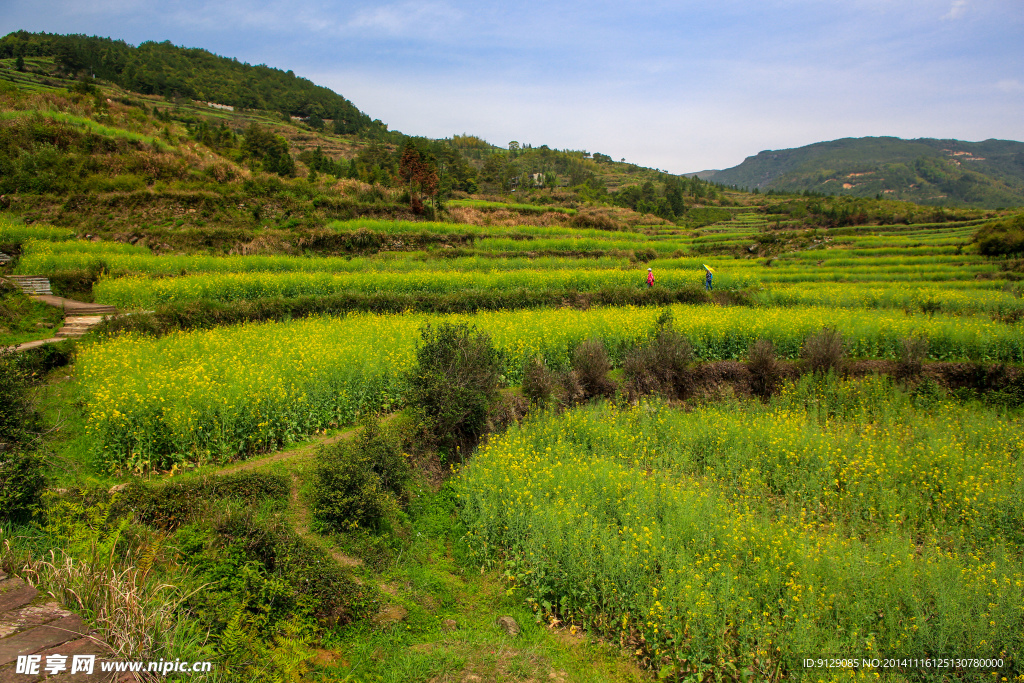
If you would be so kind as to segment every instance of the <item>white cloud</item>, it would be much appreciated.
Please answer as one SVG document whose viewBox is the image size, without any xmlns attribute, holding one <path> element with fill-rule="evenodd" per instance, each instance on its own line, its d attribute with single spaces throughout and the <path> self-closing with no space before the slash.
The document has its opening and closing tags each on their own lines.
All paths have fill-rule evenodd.
<svg viewBox="0 0 1024 683">
<path fill-rule="evenodd" d="M 1004 79 L 996 82 L 996 87 L 1000 90 L 1008 94 L 1024 92 L 1024 83 L 1016 79 Z"/>
<path fill-rule="evenodd" d="M 118 15 L 133 12 L 137 10 L 144 9 L 145 5 L 139 0 L 97 0 L 93 2 L 84 3 L 80 2 L 68 2 L 62 3 L 63 10 L 70 14 L 81 15 L 96 15 L 111 14 Z"/>
<path fill-rule="evenodd" d="M 239 30 L 271 34 L 284 32 L 303 31 L 318 32 L 331 29 L 336 23 L 328 19 L 331 15 L 321 7 L 308 5 L 296 8 L 293 3 L 283 0 L 272 0 L 256 3 L 239 0 L 231 1 L 194 7 L 185 2 L 174 3 L 167 17 L 176 25 L 197 30 L 215 32 L 223 30 L 223 26 L 232 26 Z"/>
<path fill-rule="evenodd" d="M 968 0 L 954 0 L 947 14 L 943 15 L 942 19 L 953 20 L 959 19 L 967 12 Z"/>
<path fill-rule="evenodd" d="M 446 3 L 428 2 L 405 2 L 368 9 L 356 13 L 348 23 L 348 27 L 355 29 L 366 29 L 378 31 L 393 36 L 427 32 L 431 33 L 449 26 L 462 17 L 460 12 Z"/>
</svg>

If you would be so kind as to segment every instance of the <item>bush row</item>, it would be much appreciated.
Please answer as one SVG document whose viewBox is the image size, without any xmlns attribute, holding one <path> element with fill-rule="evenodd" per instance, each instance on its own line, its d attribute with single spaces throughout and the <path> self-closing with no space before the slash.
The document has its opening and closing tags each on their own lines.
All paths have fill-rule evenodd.
<svg viewBox="0 0 1024 683">
<path fill-rule="evenodd" d="M 20 520 L 31 514 L 45 485 L 43 458 L 36 452 L 39 417 L 29 399 L 28 390 L 52 369 L 69 363 L 74 348 L 73 341 L 43 346 L 16 354 L 0 346 L 0 520 Z"/>
<path fill-rule="evenodd" d="M 151 313 L 142 313 L 108 320 L 97 330 L 102 334 L 113 335 L 131 331 L 158 336 L 177 329 L 203 329 L 246 322 L 291 320 L 317 315 L 338 314 L 354 311 L 378 313 L 422 312 L 444 314 L 567 306 L 584 309 L 594 306 L 662 306 L 675 303 L 700 304 L 709 302 L 708 294 L 696 287 L 671 290 L 661 288 L 643 289 L 621 287 L 603 289 L 593 292 L 581 292 L 574 290 L 536 290 L 522 289 L 500 292 L 470 290 L 443 294 L 382 292 L 378 293 L 346 292 L 325 296 L 273 297 L 227 303 L 205 300 L 160 306 Z"/>
<path fill-rule="evenodd" d="M 173 529 L 203 516 L 207 510 L 202 503 L 214 500 L 235 500 L 254 507 L 269 501 L 282 501 L 289 494 L 289 484 L 285 476 L 255 472 L 244 472 L 233 475 L 206 477 L 182 480 L 171 480 L 161 484 L 145 484 L 137 480 L 131 481 L 116 499 L 115 508 L 119 513 L 133 515 L 136 521 L 164 529 Z"/>
</svg>

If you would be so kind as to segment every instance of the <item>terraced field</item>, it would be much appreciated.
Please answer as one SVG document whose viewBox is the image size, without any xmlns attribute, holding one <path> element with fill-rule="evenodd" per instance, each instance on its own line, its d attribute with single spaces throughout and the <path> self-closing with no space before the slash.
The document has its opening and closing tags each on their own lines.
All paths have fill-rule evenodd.
<svg viewBox="0 0 1024 683">
<path fill-rule="evenodd" d="M 565 304 L 451 315 L 412 310 L 391 314 L 343 311 L 296 320 L 276 319 L 151 336 L 140 329 L 83 343 L 73 375 L 85 430 L 77 445 L 95 471 L 126 476 L 208 468 L 269 453 L 324 430 L 357 423 L 368 414 L 412 410 L 408 394 L 422 329 L 463 323 L 485 333 L 500 352 L 505 392 L 516 397 L 537 363 L 558 377 L 580 377 L 578 349 L 600 341 L 616 380 L 630 376 L 637 351 L 668 328 L 685 339 L 692 356 L 689 373 L 721 376 L 682 400 L 635 396 L 621 383 L 597 402 L 533 408 L 526 420 L 490 437 L 447 483 L 463 550 L 476 566 L 499 569 L 505 591 L 545 624 L 572 624 L 623 646 L 645 668 L 668 680 L 820 680 L 819 672 L 803 667 L 806 657 L 889 659 L 960 657 L 985 662 L 977 667 L 896 665 L 887 680 L 1024 679 L 1024 493 L 1022 281 L 1012 262 L 985 260 L 971 243 L 976 221 L 809 230 L 789 226 L 777 216 L 736 208 L 731 219 L 695 230 L 658 226 L 635 232 L 365 221 L 333 224 L 336 234 L 375 246 L 339 256 L 156 254 L 139 245 L 75 240 L 50 228 L 9 224 L 0 231 L 22 244 L 18 272 L 63 278 L 76 271 L 100 274 L 92 289 L 96 302 L 184 317 L 191 308 L 357 296 L 463 297 L 541 291 L 564 297 Z M 767 340 L 785 371 L 775 394 L 759 401 L 729 378 L 753 373 L 752 347 Z M 847 359 L 869 369 L 850 374 L 811 372 L 805 358 L 811 338 L 825 328 L 840 333 Z M 408 649 L 402 672 L 425 681 L 448 670 L 422 650 Z M 587 306 L 582 295 L 634 291 L 636 306 Z M 385 669 L 353 659 L 338 669 L 339 676 Z M 829 680 L 854 680 L 876 672 L 839 667 Z M 716 271 L 712 293 L 702 290 L 705 264 Z M 665 304 L 659 293 L 686 294 L 686 303 Z M 911 368 L 907 348 L 918 348 L 924 368 Z M 650 291 L 642 283 L 649 266 L 657 278 Z"/>
<path fill-rule="evenodd" d="M 146 248 L 116 243 L 29 241 L 17 269 L 20 274 L 46 275 L 68 270 L 102 270 L 108 274 L 96 287 L 97 302 L 139 309 L 166 303 L 206 299 L 218 301 L 377 291 L 448 293 L 532 289 L 590 292 L 606 288 L 642 288 L 647 266 L 655 270 L 657 287 L 672 291 L 702 286 L 705 263 L 716 270 L 716 289 L 746 293 L 759 305 L 794 303 L 879 307 L 931 306 L 934 311 L 1016 311 L 1020 284 L 974 251 L 971 240 L 977 221 L 944 224 L 876 226 L 808 231 L 772 229 L 772 216 L 740 209 L 731 220 L 690 232 L 661 228 L 643 232 L 615 232 L 532 226 L 491 228 L 456 224 L 367 221 L 333 224 L 338 234 L 387 236 L 393 249 L 341 257 L 155 255 Z M 417 250 L 413 237 L 456 238 L 454 246 Z"/>
</svg>

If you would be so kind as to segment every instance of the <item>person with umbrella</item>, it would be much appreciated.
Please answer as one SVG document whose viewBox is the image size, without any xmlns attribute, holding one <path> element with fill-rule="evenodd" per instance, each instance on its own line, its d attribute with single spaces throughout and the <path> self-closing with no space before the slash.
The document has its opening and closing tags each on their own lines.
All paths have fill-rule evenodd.
<svg viewBox="0 0 1024 683">
<path fill-rule="evenodd" d="M 702 266 L 706 269 L 705 286 L 706 291 L 713 291 L 713 270 L 705 264 Z"/>
</svg>

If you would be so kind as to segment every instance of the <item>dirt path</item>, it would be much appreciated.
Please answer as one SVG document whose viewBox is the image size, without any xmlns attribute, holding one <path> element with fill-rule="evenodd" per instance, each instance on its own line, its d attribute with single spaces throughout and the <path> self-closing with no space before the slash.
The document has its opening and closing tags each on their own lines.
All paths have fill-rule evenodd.
<svg viewBox="0 0 1024 683">
<path fill-rule="evenodd" d="M 229 465 L 218 471 L 216 475 L 232 474 L 259 468 L 279 462 L 303 459 L 315 453 L 316 449 L 322 446 L 329 445 L 353 438 L 360 428 L 356 427 L 330 436 L 315 437 L 312 443 L 290 450 L 280 451 L 264 456 Z M 386 424 L 396 417 L 398 413 L 391 413 L 379 419 L 381 424 Z"/>
<path fill-rule="evenodd" d="M 347 555 L 326 544 L 319 535 L 311 531 L 309 523 L 310 510 L 300 494 L 301 480 L 297 473 L 290 472 L 289 508 L 295 530 L 303 539 L 320 547 L 332 557 L 340 566 L 350 568 L 362 565 L 362 560 Z M 322 446 L 329 445 L 353 438 L 360 428 L 353 428 L 328 437 L 317 437 L 312 443 L 292 450 L 282 451 L 260 458 L 246 461 L 229 466 L 216 473 L 219 475 L 234 474 L 268 466 L 278 463 L 296 461 L 309 458 Z M 393 418 L 394 414 L 385 417 L 381 422 L 386 422 Z M 356 583 L 362 583 L 356 576 Z"/>
<path fill-rule="evenodd" d="M 63 328 L 59 331 L 57 336 L 23 343 L 10 347 L 16 352 L 24 351 L 47 344 L 60 342 L 70 338 L 80 337 L 90 329 L 102 323 L 105 317 L 116 316 L 119 312 L 114 306 L 81 302 L 50 294 L 36 294 L 29 297 L 34 300 L 61 309 L 64 313 L 65 320 Z"/>
<path fill-rule="evenodd" d="M 257 458 L 246 460 L 226 467 L 215 473 L 218 475 L 232 474 L 252 470 L 280 462 L 307 458 L 316 452 L 320 446 L 329 445 L 352 438 L 359 428 L 355 428 L 327 437 L 315 437 L 313 443 L 294 449 L 281 451 Z"/>
<path fill-rule="evenodd" d="M 294 527 L 299 536 L 306 540 L 319 546 L 329 554 L 340 566 L 349 568 L 363 565 L 361 560 L 347 555 L 333 548 L 324 545 L 318 535 L 312 533 L 309 527 L 310 510 L 300 495 L 301 482 L 297 474 L 293 472 L 291 476 L 290 505 L 293 515 L 293 521 Z M 358 577 L 353 577 L 357 583 L 362 584 Z"/>
<path fill-rule="evenodd" d="M 81 302 L 54 295 L 41 294 L 31 296 L 32 299 L 36 300 L 48 305 L 63 309 L 68 316 L 92 316 L 115 315 L 119 312 L 116 307 L 109 305 Z"/>
</svg>

